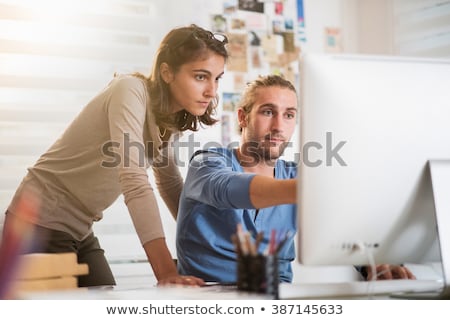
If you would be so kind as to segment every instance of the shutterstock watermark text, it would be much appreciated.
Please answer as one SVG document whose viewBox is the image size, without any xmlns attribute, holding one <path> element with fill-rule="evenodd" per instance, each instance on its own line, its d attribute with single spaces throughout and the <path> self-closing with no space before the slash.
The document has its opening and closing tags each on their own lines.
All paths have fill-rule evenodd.
<svg viewBox="0 0 450 320">
<path fill-rule="evenodd" d="M 155 145 L 153 141 L 148 141 L 144 144 L 138 141 L 131 141 L 129 133 L 125 133 L 122 141 L 107 141 L 102 145 L 101 152 L 105 159 L 102 161 L 101 166 L 106 168 L 127 167 L 134 165 L 141 167 L 148 167 L 148 164 L 160 167 L 168 166 L 169 162 L 169 149 L 165 145 L 159 150 L 155 150 Z M 333 136 L 332 132 L 325 132 L 325 143 L 317 141 L 309 141 L 300 146 L 299 151 L 294 152 L 294 157 L 290 160 L 298 165 L 301 161 L 306 167 L 318 167 L 324 165 L 328 167 L 333 165 L 344 166 L 348 166 L 341 153 L 346 148 L 347 141 L 333 141 Z M 190 134 L 186 140 L 177 140 L 170 142 L 174 153 L 176 164 L 181 167 L 187 166 L 190 158 L 197 150 L 205 150 L 225 147 L 229 149 L 239 148 L 239 141 L 233 141 L 224 147 L 220 142 L 212 141 L 207 142 L 202 145 L 200 141 L 195 138 L 195 134 Z M 252 142 L 244 146 L 249 152 L 253 158 L 252 162 L 246 163 L 247 166 L 265 161 L 272 164 L 274 159 L 278 157 L 294 146 L 292 142 L 287 142 L 278 146 L 279 150 L 273 150 L 273 148 L 261 147 L 257 142 Z M 153 155 L 157 152 L 157 158 Z M 131 161 L 137 162 L 132 165 Z"/>
</svg>

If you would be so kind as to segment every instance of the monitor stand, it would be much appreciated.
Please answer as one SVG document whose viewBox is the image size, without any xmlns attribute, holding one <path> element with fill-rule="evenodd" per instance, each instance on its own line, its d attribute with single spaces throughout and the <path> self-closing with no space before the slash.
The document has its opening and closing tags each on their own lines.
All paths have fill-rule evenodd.
<svg viewBox="0 0 450 320">
<path fill-rule="evenodd" d="M 450 194 L 450 160 L 430 160 L 429 164 L 434 201 L 436 218 L 439 241 L 441 257 L 443 277 L 444 285 L 442 295 L 443 298 L 450 298 Z"/>
<path fill-rule="evenodd" d="M 440 249 L 443 278 L 443 288 L 441 292 L 417 293 L 407 293 L 393 294 L 392 297 L 418 299 L 450 299 L 450 194 L 450 160 L 430 160 L 429 165 L 431 180 L 432 190 L 434 202 L 438 236 Z"/>
</svg>

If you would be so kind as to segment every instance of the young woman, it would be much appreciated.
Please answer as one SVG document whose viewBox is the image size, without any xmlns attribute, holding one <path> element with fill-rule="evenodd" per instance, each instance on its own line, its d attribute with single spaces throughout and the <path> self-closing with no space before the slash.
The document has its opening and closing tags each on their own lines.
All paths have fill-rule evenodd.
<svg viewBox="0 0 450 320">
<path fill-rule="evenodd" d="M 159 284 L 177 283 L 191 285 L 202 285 L 204 280 L 195 277 L 179 275 L 165 241 L 159 210 L 153 189 L 148 180 L 147 169 L 152 166 L 157 188 L 175 219 L 183 181 L 175 163 L 171 144 L 176 133 L 187 130 L 197 130 L 199 125 L 212 125 L 217 121 L 211 116 L 217 104 L 216 92 L 228 55 L 225 47 L 227 40 L 225 36 L 214 34 L 195 25 L 174 29 L 167 34 L 160 44 L 151 74 L 148 78 L 140 74 L 115 76 L 108 86 L 90 101 L 57 141 L 39 159 L 28 171 L 8 208 L 5 220 L 5 228 L 21 215 L 18 209 L 24 196 L 39 199 L 39 213 L 35 219 L 30 219 L 39 242 L 31 252 L 76 252 L 80 263 L 88 263 L 90 275 L 79 277 L 79 286 L 106 286 L 115 284 L 115 280 L 97 239 L 92 230 L 93 222 L 102 219 L 102 211 L 107 208 L 122 194 L 140 240 Z"/>
</svg>

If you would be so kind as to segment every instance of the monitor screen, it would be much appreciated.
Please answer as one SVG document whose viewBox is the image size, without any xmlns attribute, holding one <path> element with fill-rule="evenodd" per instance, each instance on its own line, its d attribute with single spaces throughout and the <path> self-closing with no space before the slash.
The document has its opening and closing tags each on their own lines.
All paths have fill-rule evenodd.
<svg viewBox="0 0 450 320">
<path fill-rule="evenodd" d="M 429 160 L 450 159 L 450 61 L 379 56 L 306 54 L 301 58 L 300 113 L 300 151 L 301 157 L 298 180 L 298 261 L 305 265 L 361 265 L 373 263 L 416 263 L 440 261 L 441 259 L 429 165 Z"/>
</svg>

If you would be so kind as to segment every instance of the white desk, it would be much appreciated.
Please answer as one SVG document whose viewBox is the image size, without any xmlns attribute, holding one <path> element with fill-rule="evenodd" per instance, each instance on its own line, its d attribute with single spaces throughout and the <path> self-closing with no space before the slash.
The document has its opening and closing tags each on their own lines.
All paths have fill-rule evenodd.
<svg viewBox="0 0 450 320">
<path fill-rule="evenodd" d="M 219 286 L 202 288 L 179 287 L 156 287 L 156 281 L 147 262 L 141 263 L 111 265 L 116 278 L 117 284 L 116 288 L 103 290 L 95 289 L 82 289 L 71 291 L 45 292 L 36 292 L 23 295 L 23 299 L 78 299 L 83 300 L 88 299 L 121 300 L 220 300 L 265 299 L 271 299 L 272 297 L 263 295 L 246 293 Z M 349 283 L 359 280 L 359 275 L 352 266 L 340 266 L 308 267 L 293 263 L 294 277 L 293 285 L 285 284 L 280 284 L 280 297 L 289 299 L 296 298 L 294 290 L 299 290 L 299 298 L 308 298 L 305 290 L 317 290 L 317 294 L 327 289 L 325 283 L 334 284 L 331 290 L 337 290 L 341 287 L 347 287 Z M 438 280 L 440 275 L 432 266 L 414 265 L 408 265 L 419 280 Z M 379 294 L 380 298 L 389 298 L 384 294 Z M 369 298 L 364 294 L 356 298 Z M 296 289 L 296 285 L 306 285 Z M 324 297 L 330 300 L 334 297 Z M 313 294 L 310 298 L 316 298 Z"/>
<path fill-rule="evenodd" d="M 87 289 L 81 288 L 77 290 L 38 292 L 23 294 L 19 298 L 23 299 L 40 300 L 271 300 L 273 297 L 263 294 L 255 294 L 238 291 L 228 287 L 213 286 L 205 287 L 184 287 L 180 286 L 166 287 L 146 286 L 131 288 L 130 287 L 123 289 L 118 286 L 112 289 Z"/>
</svg>

